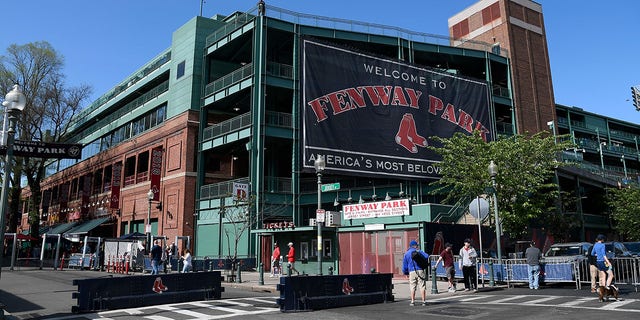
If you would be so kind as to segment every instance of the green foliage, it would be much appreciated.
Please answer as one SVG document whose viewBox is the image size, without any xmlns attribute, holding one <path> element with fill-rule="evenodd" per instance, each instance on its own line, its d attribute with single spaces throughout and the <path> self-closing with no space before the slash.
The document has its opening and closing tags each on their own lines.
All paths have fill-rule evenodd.
<svg viewBox="0 0 640 320">
<path fill-rule="evenodd" d="M 640 239 L 640 207 L 636 204 L 640 203 L 640 189 L 633 187 L 617 189 L 608 189 L 607 203 L 611 210 L 611 215 L 614 221 L 616 230 L 621 234 L 625 236 L 625 239 L 639 241 Z"/>
<path fill-rule="evenodd" d="M 557 161 L 557 154 L 569 146 L 567 142 L 557 142 L 554 137 L 545 132 L 541 132 L 532 136 L 516 135 L 485 143 L 480 134 L 468 135 L 458 133 L 450 138 L 431 137 L 442 145 L 431 148 L 442 156 L 441 168 L 442 178 L 434 183 L 434 193 L 446 194 L 445 202 L 452 202 L 464 197 L 470 197 L 491 192 L 492 181 L 487 167 L 492 159 L 499 169 L 495 178 L 499 212 L 504 232 L 516 238 L 526 234 L 533 219 L 542 216 L 547 212 L 553 212 L 558 194 L 557 186 L 551 183 L 555 168 L 563 164 Z"/>
</svg>

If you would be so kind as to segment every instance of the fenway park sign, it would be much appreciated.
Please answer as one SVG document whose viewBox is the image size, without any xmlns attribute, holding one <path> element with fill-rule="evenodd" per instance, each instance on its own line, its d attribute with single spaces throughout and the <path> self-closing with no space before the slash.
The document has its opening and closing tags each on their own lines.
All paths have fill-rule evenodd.
<svg viewBox="0 0 640 320">
<path fill-rule="evenodd" d="M 482 79 L 474 79 L 442 71 L 354 51 L 306 38 L 302 43 L 301 75 L 302 137 L 301 148 L 303 171 L 315 172 L 314 162 L 318 155 L 324 155 L 327 173 L 382 177 L 421 179 L 438 179 L 441 175 L 441 157 L 430 148 L 442 145 L 435 137 L 449 138 L 456 133 L 471 134 L 477 130 L 486 141 L 493 140 L 488 83 Z"/>
<path fill-rule="evenodd" d="M 397 200 L 383 201 L 357 204 L 343 205 L 343 214 L 345 220 L 381 217 L 401 216 L 410 214 L 410 205 L 408 199 L 399 199 Z"/>
<path fill-rule="evenodd" d="M 37 141 L 27 141 L 15 140 L 13 147 L 13 152 L 14 156 L 24 157 L 47 158 L 55 158 L 60 159 L 64 158 L 69 159 L 81 159 L 82 144 L 76 144 L 48 143 Z M 5 155 L 7 150 L 5 145 L 0 148 L 0 155 Z"/>
</svg>

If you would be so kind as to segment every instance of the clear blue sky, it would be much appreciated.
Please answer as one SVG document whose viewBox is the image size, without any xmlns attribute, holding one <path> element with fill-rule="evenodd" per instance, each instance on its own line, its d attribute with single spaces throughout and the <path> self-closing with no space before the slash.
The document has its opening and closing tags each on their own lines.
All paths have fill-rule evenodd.
<svg viewBox="0 0 640 320">
<path fill-rule="evenodd" d="M 2 1 L 0 22 L 0 53 L 4 54 L 9 44 L 24 44 L 37 41 L 47 41 L 65 57 L 65 72 L 68 85 L 90 84 L 94 89 L 93 100 L 112 88 L 145 63 L 170 46 L 172 32 L 200 12 L 200 0 L 67 0 L 25 1 Z M 572 0 L 537 0 L 543 6 L 556 102 L 640 125 L 640 114 L 635 110 L 631 101 L 630 86 L 640 84 L 640 0 L 596 1 Z M 301 0 L 266 0 L 267 4 L 297 12 L 396 26 L 411 30 L 440 35 L 448 35 L 447 22 L 448 18 L 476 2 L 475 0 L 424 0 L 420 1 L 342 0 L 305 1 Z M 203 6 L 203 16 L 209 17 L 218 13 L 226 15 L 236 11 L 246 11 L 256 4 L 258 0 L 206 0 Z"/>
</svg>

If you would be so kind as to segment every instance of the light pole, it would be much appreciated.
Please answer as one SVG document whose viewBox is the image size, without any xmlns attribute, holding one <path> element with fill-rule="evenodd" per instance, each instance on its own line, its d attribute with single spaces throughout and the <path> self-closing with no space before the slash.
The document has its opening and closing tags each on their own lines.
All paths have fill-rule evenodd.
<svg viewBox="0 0 640 320">
<path fill-rule="evenodd" d="M 26 106 L 26 97 L 21 91 L 18 85 L 14 85 L 12 90 L 8 93 L 6 95 L 2 105 L 6 108 L 5 111 L 8 115 L 9 124 L 7 132 L 7 139 L 5 163 L 4 168 L 3 185 L 1 193 L 0 206 L 0 239 L 1 243 L 4 243 L 5 228 L 5 216 L 7 211 L 8 201 L 9 176 L 11 171 L 11 167 L 13 159 L 13 149 L 16 120 Z M 0 276 L 3 262 L 3 252 L 0 252 Z"/>
<path fill-rule="evenodd" d="M 150 253 L 151 245 L 151 209 L 152 201 L 154 198 L 154 193 L 152 189 L 150 189 L 147 194 L 148 202 L 148 209 L 146 223 L 145 227 L 147 243 L 147 254 Z"/>
<path fill-rule="evenodd" d="M 502 263 L 501 258 L 502 260 L 501 247 L 501 229 L 498 210 L 497 199 L 497 191 L 496 177 L 498 170 L 497 166 L 492 159 L 488 167 L 488 171 L 492 181 L 493 191 L 494 212 L 494 216 L 496 225 L 495 230 L 496 228 L 496 245 L 497 251 L 498 265 Z"/>
<path fill-rule="evenodd" d="M 321 209 L 321 183 L 322 185 L 321 177 L 326 165 L 324 157 L 325 156 L 319 155 L 314 162 L 314 166 L 316 171 L 317 177 L 317 208 L 319 212 Z M 316 219 L 317 227 L 317 253 L 318 271 L 318 275 L 322 275 L 322 222 L 318 221 L 320 219 Z"/>
<path fill-rule="evenodd" d="M 623 164 L 624 175 L 625 179 L 625 183 L 628 178 L 626 164 L 625 158 L 624 154 L 623 154 L 620 159 Z"/>
</svg>

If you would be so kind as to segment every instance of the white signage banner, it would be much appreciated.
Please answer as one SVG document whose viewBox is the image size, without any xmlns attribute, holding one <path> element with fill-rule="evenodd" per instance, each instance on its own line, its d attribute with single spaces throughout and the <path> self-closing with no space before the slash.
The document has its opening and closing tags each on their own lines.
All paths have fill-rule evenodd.
<svg viewBox="0 0 640 320">
<path fill-rule="evenodd" d="M 241 201 L 246 201 L 247 199 L 248 194 L 249 190 L 249 185 L 247 184 L 235 182 L 233 184 L 233 194 L 234 200 Z"/>
<path fill-rule="evenodd" d="M 409 199 L 399 199 L 397 200 L 384 201 L 358 204 L 343 205 L 343 214 L 345 220 L 352 219 L 359 219 L 379 217 L 385 217 L 409 215 L 410 211 Z"/>
</svg>

